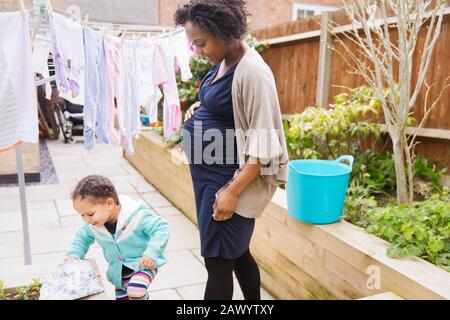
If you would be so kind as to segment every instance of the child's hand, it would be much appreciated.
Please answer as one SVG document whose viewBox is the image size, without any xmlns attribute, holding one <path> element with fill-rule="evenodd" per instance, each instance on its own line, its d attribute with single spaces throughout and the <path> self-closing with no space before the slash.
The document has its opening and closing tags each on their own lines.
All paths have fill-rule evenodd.
<svg viewBox="0 0 450 320">
<path fill-rule="evenodd" d="M 140 261 L 139 265 L 139 269 L 143 268 L 142 267 L 142 266 L 148 269 L 154 269 L 155 265 L 155 262 L 150 258 L 146 256 L 143 256 Z"/>
<path fill-rule="evenodd" d="M 69 263 L 74 262 L 79 260 L 79 258 L 74 256 L 67 256 L 64 260 L 63 262 L 65 263 Z"/>
</svg>

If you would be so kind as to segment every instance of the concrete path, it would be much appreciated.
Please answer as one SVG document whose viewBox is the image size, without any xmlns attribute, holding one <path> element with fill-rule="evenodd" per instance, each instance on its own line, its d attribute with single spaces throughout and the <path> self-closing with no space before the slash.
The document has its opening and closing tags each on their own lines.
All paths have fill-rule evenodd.
<svg viewBox="0 0 450 320">
<path fill-rule="evenodd" d="M 42 273 L 56 266 L 62 261 L 76 231 L 82 221 L 80 216 L 73 210 L 70 194 L 76 183 L 85 176 L 91 174 L 105 175 L 113 181 L 119 193 L 129 195 L 135 199 L 144 200 L 159 214 L 169 221 L 171 232 L 171 236 L 166 253 L 169 262 L 162 268 L 150 289 L 150 299 L 155 300 L 202 299 L 207 276 L 199 250 L 200 243 L 197 227 L 178 210 L 136 171 L 123 157 L 121 148 L 108 145 L 99 145 L 91 152 L 86 151 L 82 143 L 67 146 L 60 141 L 46 141 L 53 160 L 60 183 L 52 185 L 27 186 L 26 192 L 29 214 L 33 270 L 40 269 Z M 27 281 L 28 279 L 12 279 L 11 275 L 18 274 L 22 278 L 27 278 L 20 270 L 24 270 L 23 245 L 19 192 L 18 187 L 0 188 L 0 279 L 10 284 L 14 281 Z M 106 279 L 105 273 L 107 266 L 99 246 L 94 243 L 86 258 L 94 258 L 99 266 L 108 299 L 114 299 L 114 288 Z M 242 293 L 235 278 L 235 290 L 234 299 L 243 299 Z M 262 299 L 273 299 L 266 291 L 262 290 Z"/>
</svg>

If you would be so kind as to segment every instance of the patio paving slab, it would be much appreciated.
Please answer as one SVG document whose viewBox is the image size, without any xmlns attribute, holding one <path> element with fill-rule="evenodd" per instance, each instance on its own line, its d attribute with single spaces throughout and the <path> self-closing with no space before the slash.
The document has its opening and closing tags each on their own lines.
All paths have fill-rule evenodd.
<svg viewBox="0 0 450 320">
<path fill-rule="evenodd" d="M 77 182 L 87 174 L 98 174 L 107 176 L 115 185 L 119 194 L 126 194 L 136 200 L 144 200 L 156 214 L 161 215 L 169 222 L 170 238 L 165 254 L 168 260 L 167 264 L 161 267 L 154 281 L 149 288 L 151 300 L 202 299 L 207 276 L 199 250 L 200 244 L 197 226 L 176 208 L 128 163 L 123 157 L 123 150 L 119 147 L 97 144 L 95 149 L 91 152 L 86 151 L 83 144 L 66 145 L 59 141 L 48 141 L 47 143 L 60 183 L 48 185 L 26 186 L 26 195 L 29 214 L 32 261 L 33 265 L 28 268 L 45 274 L 62 262 L 77 230 L 82 223 L 82 219 L 73 208 L 70 195 Z M 0 262 L 0 280 L 10 277 L 12 280 L 17 273 L 11 270 L 24 268 L 23 236 L 22 231 L 19 191 L 18 187 L 0 188 Z M 99 246 L 94 243 L 85 257 L 95 259 L 98 266 L 108 299 L 114 299 L 114 286 L 106 280 L 107 263 Z M 240 290 L 237 285 L 234 297 L 241 298 Z M 17 281 L 23 282 L 23 273 Z"/>
</svg>

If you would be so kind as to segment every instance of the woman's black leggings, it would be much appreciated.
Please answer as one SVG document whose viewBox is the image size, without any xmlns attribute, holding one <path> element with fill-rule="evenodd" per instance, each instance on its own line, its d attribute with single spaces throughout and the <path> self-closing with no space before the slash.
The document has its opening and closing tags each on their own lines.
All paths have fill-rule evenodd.
<svg viewBox="0 0 450 320">
<path fill-rule="evenodd" d="M 248 249 L 243 255 L 236 259 L 210 258 L 205 258 L 205 264 L 208 274 L 208 278 L 204 298 L 206 300 L 231 300 L 233 295 L 233 271 L 234 271 L 244 296 L 245 300 L 260 300 L 260 274 L 258 266 Z"/>
</svg>

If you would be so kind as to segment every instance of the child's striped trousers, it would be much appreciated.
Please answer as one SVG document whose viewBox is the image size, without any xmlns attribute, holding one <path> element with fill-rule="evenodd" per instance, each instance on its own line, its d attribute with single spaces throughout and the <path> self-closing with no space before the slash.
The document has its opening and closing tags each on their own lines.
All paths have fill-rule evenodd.
<svg viewBox="0 0 450 320">
<path fill-rule="evenodd" d="M 121 288 L 116 288 L 115 295 L 116 293 L 116 300 L 148 300 L 148 288 L 150 284 L 153 280 L 156 272 L 154 274 L 151 270 L 146 269 L 128 275 L 124 275 L 122 279 L 124 284 L 125 290 L 119 289 Z"/>
</svg>

